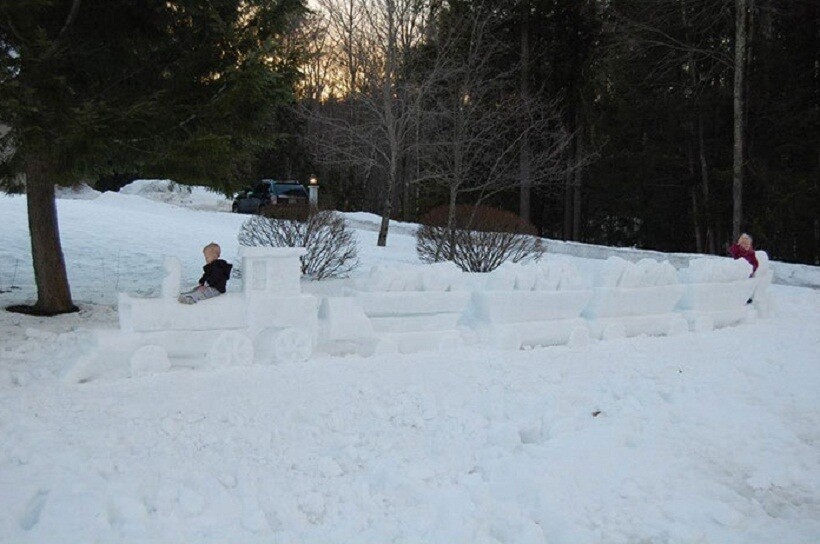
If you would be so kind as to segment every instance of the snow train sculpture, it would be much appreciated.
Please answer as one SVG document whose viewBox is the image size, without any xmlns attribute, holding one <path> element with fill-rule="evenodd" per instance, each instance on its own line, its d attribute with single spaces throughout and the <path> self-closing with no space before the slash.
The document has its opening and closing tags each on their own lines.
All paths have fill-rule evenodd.
<svg viewBox="0 0 820 544">
<path fill-rule="evenodd" d="M 159 298 L 137 298 L 121 293 L 119 300 L 119 330 L 94 330 L 79 361 L 66 375 L 70 381 L 84 381 L 100 375 L 127 377 L 163 371 L 171 367 L 224 366 L 306 361 L 317 348 L 328 354 L 410 352 L 476 343 L 509 350 L 538 345 L 584 344 L 592 338 L 604 340 L 635 335 L 668 335 L 745 323 L 770 311 L 766 289 L 773 277 L 765 253 L 758 252 L 761 268 L 750 279 L 751 267 L 746 262 L 712 258 L 693 260 L 688 268 L 677 272 L 670 264 L 645 259 L 634 264 L 615 257 L 599 264 L 592 281 L 585 280 L 569 261 L 558 260 L 527 265 L 507 265 L 484 275 L 464 274 L 450 263 L 406 268 L 375 267 L 368 278 L 343 296 L 322 298 L 301 292 L 299 248 L 241 248 L 243 287 L 241 293 L 229 293 L 191 306 L 177 303 L 182 268 L 177 258 L 165 258 L 166 275 Z"/>
<path fill-rule="evenodd" d="M 278 361 L 294 362 L 307 360 L 312 354 L 317 340 L 318 318 L 318 298 L 301 292 L 301 271 L 299 258 L 305 251 L 300 248 L 260 248 L 242 247 L 241 253 L 244 282 L 242 293 L 228 293 L 194 305 L 180 304 L 177 300 L 180 289 L 181 265 L 175 257 L 165 257 L 166 275 L 159 298 L 138 298 L 122 293 L 119 298 L 119 330 L 95 330 L 90 343 L 92 349 L 73 368 L 68 378 L 72 381 L 82 381 L 98 374 L 132 376 L 166 370 L 173 364 L 180 366 L 209 366 L 218 367 Z"/>
</svg>

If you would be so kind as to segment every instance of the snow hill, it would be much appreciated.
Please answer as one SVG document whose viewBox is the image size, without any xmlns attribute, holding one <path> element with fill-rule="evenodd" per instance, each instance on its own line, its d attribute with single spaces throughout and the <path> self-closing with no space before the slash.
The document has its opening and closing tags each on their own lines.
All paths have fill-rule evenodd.
<svg viewBox="0 0 820 544">
<path fill-rule="evenodd" d="M 195 282 L 201 272 L 201 246 L 217 240 L 229 261 L 237 254 L 236 234 L 245 216 L 219 212 L 229 201 L 202 189 L 186 193 L 142 181 L 124 192 L 60 199 L 57 206 L 72 290 L 82 312 L 48 319 L 0 312 L 0 543 L 225 542 L 633 543 L 811 543 L 820 535 L 820 417 L 815 401 L 820 385 L 820 290 L 773 285 L 774 316 L 748 325 L 670 337 L 608 340 L 577 348 L 557 347 L 510 352 L 471 346 L 411 355 L 317 357 L 306 363 L 213 370 L 181 370 L 140 378 L 68 384 L 61 378 L 79 345 L 64 341 L 90 328 L 116 328 L 116 292 L 156 293 L 162 278 L 162 253 L 181 257 L 186 282 Z M 0 196 L 0 304 L 29 301 L 34 294 L 24 198 Z M 357 230 L 363 264 L 353 279 L 304 285 L 305 290 L 333 293 L 366 279 L 373 265 L 419 266 L 411 225 L 396 224 L 386 248 L 376 248 L 375 217 L 358 213 L 349 218 Z M 568 257 L 584 273 L 603 261 Z M 814 278 L 815 267 L 805 267 L 806 278 Z"/>
</svg>

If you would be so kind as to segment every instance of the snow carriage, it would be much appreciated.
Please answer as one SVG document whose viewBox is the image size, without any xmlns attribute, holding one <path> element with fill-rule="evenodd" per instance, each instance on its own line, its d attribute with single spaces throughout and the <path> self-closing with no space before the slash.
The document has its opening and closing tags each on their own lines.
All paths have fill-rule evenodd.
<svg viewBox="0 0 820 544">
<path fill-rule="evenodd" d="M 180 304 L 177 300 L 180 291 L 181 263 L 176 257 L 165 257 L 167 275 L 162 282 L 162 295 L 158 298 L 136 298 L 122 292 L 119 297 L 119 330 L 94 330 L 94 355 L 79 366 L 72 379 L 82 381 L 101 372 L 126 377 L 162 371 L 172 366 L 203 367 L 220 367 L 258 363 L 306 361 L 312 354 L 317 340 L 318 318 L 318 299 L 312 295 L 302 293 L 300 282 L 301 273 L 299 257 L 305 252 L 302 248 L 241 247 L 240 254 L 242 259 L 243 289 L 242 293 L 229 293 L 191 305 Z"/>
</svg>

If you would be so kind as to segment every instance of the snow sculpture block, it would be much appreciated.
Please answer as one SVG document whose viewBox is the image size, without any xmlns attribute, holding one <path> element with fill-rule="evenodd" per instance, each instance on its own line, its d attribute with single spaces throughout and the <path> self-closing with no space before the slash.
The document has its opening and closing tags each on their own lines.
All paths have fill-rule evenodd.
<svg viewBox="0 0 820 544">
<path fill-rule="evenodd" d="M 678 305 L 680 310 L 703 311 L 721 311 L 745 307 L 746 303 L 752 296 L 757 286 L 757 281 L 754 277 L 740 280 L 722 283 L 693 283 L 685 285 L 685 292 Z"/>
<path fill-rule="evenodd" d="M 592 296 L 592 291 L 588 290 L 581 291 L 477 291 L 472 294 L 472 309 L 476 319 L 490 323 L 517 323 L 577 318 Z"/>
<path fill-rule="evenodd" d="M 751 321 L 756 318 L 756 311 L 746 303 L 754 296 L 762 278 L 750 277 L 753 267 L 743 259 L 704 259 L 691 260 L 689 268 L 681 271 L 679 275 L 685 283 L 685 292 L 678 305 L 678 309 L 687 321 L 691 330 L 701 331 L 730 326 Z"/>
<path fill-rule="evenodd" d="M 760 317 L 765 318 L 770 316 L 772 311 L 772 305 L 771 298 L 768 292 L 768 286 L 772 283 L 774 272 L 771 267 L 767 253 L 764 251 L 757 251 L 756 255 L 759 265 L 754 277 L 758 281 L 753 296 L 753 301 L 754 307 Z"/>
<path fill-rule="evenodd" d="M 181 304 L 174 298 L 149 299 L 132 297 L 126 294 L 120 294 L 118 311 L 121 330 L 135 332 L 162 331 L 166 330 L 197 331 L 244 328 L 248 325 L 245 302 L 245 297 L 239 294 L 226 294 L 192 305 Z"/>
<path fill-rule="evenodd" d="M 592 337 L 600 339 L 607 339 L 642 335 L 666 335 L 680 333 L 682 326 L 680 315 L 672 312 L 684 293 L 684 287 L 679 285 L 674 267 L 667 262 L 658 262 L 652 259 L 643 259 L 635 264 L 613 256 L 601 267 L 596 276 L 594 294 L 589 304 L 583 311 L 583 316 L 589 320 Z"/>
<path fill-rule="evenodd" d="M 93 354 L 86 357 L 68 375 L 70 380 L 90 379 L 102 375 L 123 377 L 155 372 L 174 365 L 201 366 L 208 364 L 212 366 L 247 365 L 254 361 L 265 363 L 276 361 L 302 362 L 312 354 L 318 329 L 318 299 L 311 295 L 301 294 L 301 272 L 300 257 L 305 251 L 301 248 L 242 247 L 239 252 L 243 261 L 244 281 L 242 293 L 227 293 L 189 306 L 177 302 L 181 269 L 178 259 L 171 257 L 164 260 L 167 274 L 162 283 L 162 297 L 150 299 L 138 298 L 123 294 L 119 296 L 120 331 L 95 331 Z"/>
<path fill-rule="evenodd" d="M 368 317 L 384 317 L 408 315 L 447 313 L 461 313 L 469 300 L 471 293 L 460 291 L 450 291 L 444 292 L 434 291 L 426 292 L 358 292 L 355 297 Z"/>
<path fill-rule="evenodd" d="M 165 256 L 163 261 L 166 274 L 162 282 L 161 291 L 161 298 L 168 299 L 176 301 L 180 291 L 182 266 L 179 258 L 172 256 Z"/>
<path fill-rule="evenodd" d="M 457 328 L 458 321 L 470 298 L 469 291 L 453 290 L 460 282 L 464 274 L 453 263 L 439 263 L 422 267 L 373 267 L 369 277 L 360 284 L 361 291 L 354 293 L 353 301 L 364 313 L 369 321 L 377 344 L 376 353 L 400 351 L 404 353 L 441 348 L 444 344 L 461 342 L 460 333 Z"/>
<path fill-rule="evenodd" d="M 299 259 L 306 251 L 302 248 L 278 248 L 241 246 L 239 252 L 243 260 L 244 284 L 244 291 L 247 296 L 277 296 L 283 294 L 297 294 L 301 292 L 301 264 Z"/>
<path fill-rule="evenodd" d="M 350 297 L 324 297 L 319 309 L 319 338 L 321 342 L 348 341 L 366 340 L 373 337 L 373 326 L 356 300 Z"/>
<path fill-rule="evenodd" d="M 641 335 L 656 336 L 670 336 L 680 334 L 689 329 L 687 322 L 680 314 L 668 312 L 667 313 L 648 315 L 637 315 L 613 317 L 604 317 L 591 320 L 589 325 L 592 336 L 599 339 L 607 339 L 623 337 L 632 337 Z"/>
<path fill-rule="evenodd" d="M 666 285 L 640 288 L 595 288 L 593 296 L 589 304 L 584 310 L 583 315 L 591 319 L 611 317 L 650 315 L 665 314 L 671 312 L 683 295 L 684 287 L 680 285 Z"/>
<path fill-rule="evenodd" d="M 515 350 L 519 349 L 523 346 L 550 346 L 571 344 L 582 345 L 589 334 L 586 322 L 578 317 L 573 319 L 561 319 L 541 321 L 512 323 L 501 323 L 495 324 L 491 327 L 478 327 L 478 333 L 484 335 L 483 342 L 497 348 Z"/>
<path fill-rule="evenodd" d="M 383 316 L 375 316 L 370 319 L 373 331 L 380 333 L 431 332 L 429 331 L 456 330 L 461 313 L 440 313 L 438 314 L 406 315 L 385 317 Z"/>
<path fill-rule="evenodd" d="M 453 288 L 458 285 L 464 275 L 461 269 L 455 263 L 449 262 L 434 263 L 424 267 L 421 273 L 421 290 L 428 291 L 445 291 Z"/>
<path fill-rule="evenodd" d="M 572 344 L 579 345 L 587 340 L 588 332 L 585 322 L 579 316 L 593 294 L 587 287 L 578 273 L 568 262 L 557 262 L 521 265 L 506 264 L 489 274 L 482 290 L 474 291 L 467 311 L 462 319 L 462 324 L 471 327 L 480 342 L 501 349 L 519 349 L 523 346 Z"/>
</svg>

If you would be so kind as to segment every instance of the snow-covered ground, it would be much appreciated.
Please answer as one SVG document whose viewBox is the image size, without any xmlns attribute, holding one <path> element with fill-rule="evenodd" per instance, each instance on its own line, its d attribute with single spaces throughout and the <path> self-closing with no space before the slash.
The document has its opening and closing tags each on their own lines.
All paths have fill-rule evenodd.
<svg viewBox="0 0 820 544">
<path fill-rule="evenodd" d="M 820 536 L 820 414 L 816 401 L 820 385 L 820 290 L 773 285 L 775 316 L 750 325 L 673 337 L 612 340 L 577 348 L 557 347 L 514 352 L 471 347 L 412 355 L 317 357 L 306 363 L 214 370 L 178 370 L 150 377 L 69 385 L 59 379 L 75 348 L 58 334 L 85 328 L 116 328 L 116 292 L 155 293 L 162 277 L 162 253 L 180 256 L 188 283 L 199 278 L 202 245 L 217 240 L 229 261 L 237 254 L 236 233 L 245 217 L 216 211 L 226 200 L 203 194 L 199 203 L 106 192 L 94 199 L 61 199 L 58 204 L 62 236 L 73 292 L 82 312 L 48 319 L 0 312 L 0 543 L 150 542 L 267 542 L 595 543 L 599 542 L 814 543 Z M 0 305 L 30 301 L 34 293 L 24 198 L 0 196 Z M 386 248 L 376 248 L 372 217 L 352 216 L 360 243 L 363 277 L 373 264 L 417 264 L 411 228 L 394 228 Z M 340 282 L 306 285 L 310 291 L 333 291 Z"/>
</svg>

